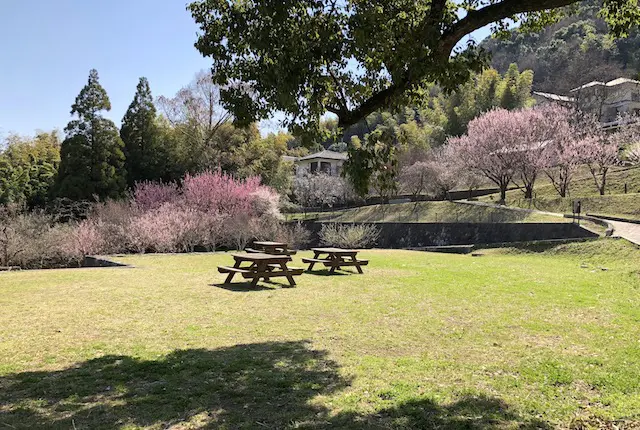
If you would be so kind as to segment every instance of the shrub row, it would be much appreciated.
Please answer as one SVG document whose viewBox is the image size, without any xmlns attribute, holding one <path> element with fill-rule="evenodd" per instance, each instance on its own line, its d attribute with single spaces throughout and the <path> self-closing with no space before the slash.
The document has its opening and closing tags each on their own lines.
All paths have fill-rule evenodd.
<svg viewBox="0 0 640 430">
<path fill-rule="evenodd" d="M 257 178 L 238 180 L 219 172 L 208 172 L 198 175 L 185 177 L 181 184 L 141 183 L 136 186 L 130 199 L 122 201 L 110 201 L 94 204 L 86 219 L 63 223 L 55 222 L 56 217 L 39 212 L 23 213 L 11 208 L 3 208 L 0 214 L 0 266 L 19 266 L 24 268 L 57 267 L 79 264 L 87 255 L 157 252 L 188 252 L 196 250 L 214 250 L 221 247 L 243 249 L 249 241 L 256 239 L 279 239 L 297 247 L 304 247 L 310 236 L 301 225 L 286 226 L 282 224 L 279 209 L 279 196 L 272 189 L 262 186 Z"/>
</svg>

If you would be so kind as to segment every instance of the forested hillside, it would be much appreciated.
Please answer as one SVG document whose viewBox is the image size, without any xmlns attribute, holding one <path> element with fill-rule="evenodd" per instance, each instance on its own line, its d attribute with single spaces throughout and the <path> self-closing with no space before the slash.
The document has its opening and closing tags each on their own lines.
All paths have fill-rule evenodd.
<svg viewBox="0 0 640 430">
<path fill-rule="evenodd" d="M 508 40 L 487 39 L 481 44 L 493 53 L 493 67 L 502 73 L 508 70 L 510 63 L 517 63 L 521 71 L 531 69 L 534 73 L 534 90 L 557 93 L 566 93 L 571 89 L 593 80 L 605 81 L 621 77 L 637 78 L 640 71 L 640 33 L 636 30 L 627 38 L 616 40 L 609 38 L 607 24 L 597 16 L 601 1 L 587 1 L 577 6 L 577 12 L 538 33 L 524 34 L 514 30 Z"/>
</svg>

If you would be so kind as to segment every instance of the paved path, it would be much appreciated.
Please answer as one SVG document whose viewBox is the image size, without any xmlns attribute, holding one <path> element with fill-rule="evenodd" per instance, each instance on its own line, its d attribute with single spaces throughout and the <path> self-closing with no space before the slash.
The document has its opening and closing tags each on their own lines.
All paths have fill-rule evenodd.
<svg viewBox="0 0 640 430">
<path fill-rule="evenodd" d="M 640 245 L 640 225 L 638 224 L 629 223 L 617 221 L 611 221 L 607 220 L 614 228 L 613 236 L 617 237 L 621 237 L 627 240 L 636 244 L 636 245 Z"/>
</svg>

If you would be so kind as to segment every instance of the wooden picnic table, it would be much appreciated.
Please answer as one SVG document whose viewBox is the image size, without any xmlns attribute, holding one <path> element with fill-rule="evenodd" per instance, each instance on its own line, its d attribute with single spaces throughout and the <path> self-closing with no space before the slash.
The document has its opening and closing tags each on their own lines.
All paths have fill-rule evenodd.
<svg viewBox="0 0 640 430">
<path fill-rule="evenodd" d="M 235 259 L 234 267 L 221 266 L 217 268 L 219 272 L 228 274 L 224 284 L 230 284 L 236 274 L 240 274 L 246 279 L 251 279 L 251 286 L 254 288 L 262 277 L 267 282 L 270 278 L 281 277 L 286 277 L 291 287 L 297 286 L 293 277 L 303 274 L 303 269 L 287 267 L 287 263 L 291 261 L 291 257 L 287 255 L 275 255 L 260 253 L 239 253 L 231 255 Z M 242 263 L 249 263 L 244 265 Z"/>
<path fill-rule="evenodd" d="M 276 255 L 295 255 L 296 252 L 288 249 L 287 243 L 270 241 L 254 241 L 251 248 L 244 249 L 250 253 L 262 253 Z"/>
<path fill-rule="evenodd" d="M 314 253 L 314 258 L 303 258 L 302 261 L 310 264 L 307 270 L 311 271 L 316 263 L 322 264 L 326 267 L 330 267 L 330 273 L 334 273 L 336 269 L 340 269 L 345 266 L 353 266 L 357 269 L 358 273 L 363 274 L 361 266 L 368 265 L 368 260 L 358 260 L 357 257 L 358 250 L 353 250 L 337 248 L 313 248 L 311 249 Z"/>
</svg>

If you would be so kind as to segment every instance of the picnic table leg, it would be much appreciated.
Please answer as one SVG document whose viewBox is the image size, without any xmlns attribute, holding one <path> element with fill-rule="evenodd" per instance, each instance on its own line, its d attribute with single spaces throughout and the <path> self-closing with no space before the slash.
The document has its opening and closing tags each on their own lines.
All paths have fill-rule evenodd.
<svg viewBox="0 0 640 430">
<path fill-rule="evenodd" d="M 353 262 L 356 263 L 355 266 L 359 274 L 363 274 L 363 271 L 360 264 L 357 264 L 357 260 L 356 255 L 352 255 L 351 257 Z"/>
<path fill-rule="evenodd" d="M 312 271 L 315 264 L 315 262 L 311 262 L 309 268 L 308 267 L 307 271 Z M 315 251 L 314 252 L 314 259 L 318 259 L 320 254 L 322 253 Z"/>
<path fill-rule="evenodd" d="M 236 273 L 237 272 L 230 272 L 227 277 L 224 283 L 226 284 L 230 284 L 234 277 Z M 241 263 L 239 260 L 236 260 L 233 267 L 238 269 Z"/>
<path fill-rule="evenodd" d="M 260 279 L 259 273 L 263 272 L 265 270 L 266 264 L 264 263 L 259 263 L 256 265 L 255 272 L 256 270 L 256 275 L 252 278 L 251 287 L 256 287 Z"/>
<path fill-rule="evenodd" d="M 296 285 L 296 283 L 293 277 L 289 272 L 289 270 L 285 262 L 281 262 L 280 265 L 282 269 L 286 274 L 286 276 L 289 282 L 291 287 L 295 287 Z"/>
<path fill-rule="evenodd" d="M 333 256 L 331 254 L 329 259 L 330 259 L 332 263 L 330 268 L 329 273 L 334 274 L 336 269 L 340 268 L 340 266 L 336 264 L 340 263 L 339 262 L 339 257 Z"/>
</svg>

